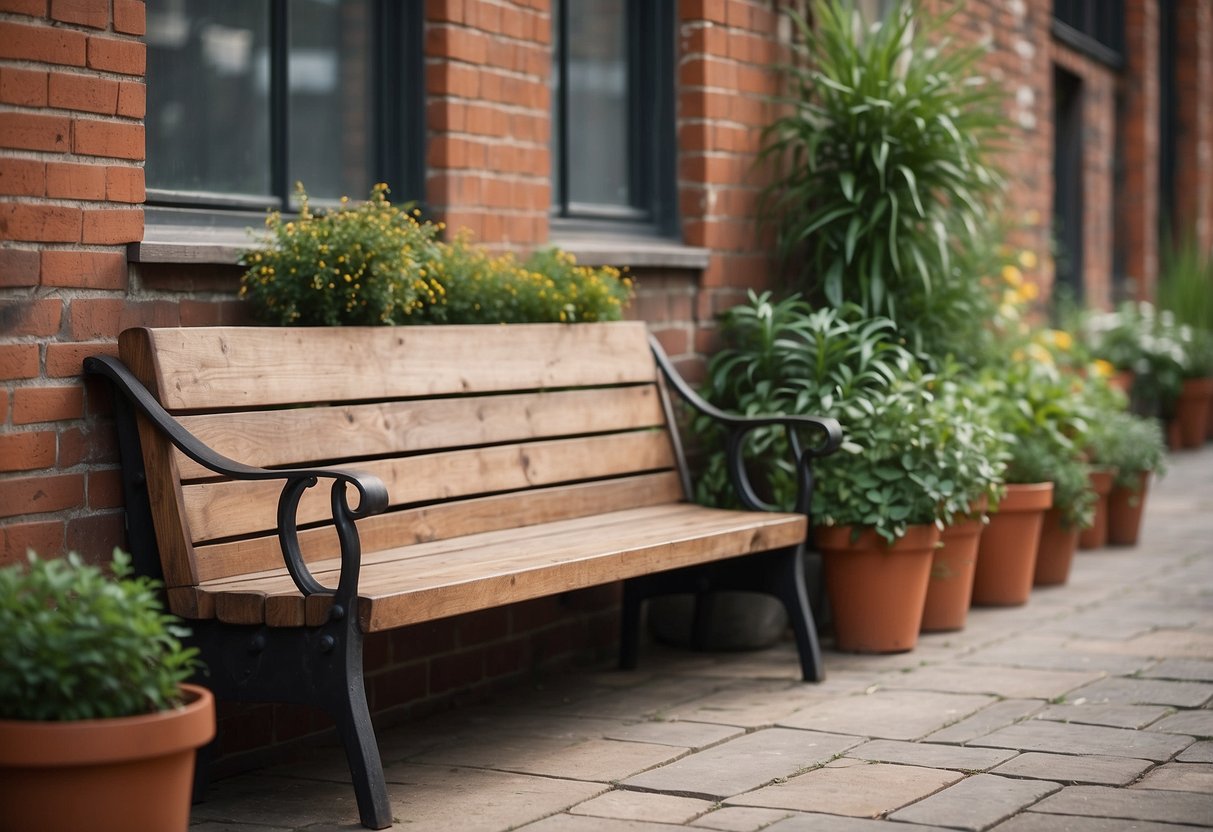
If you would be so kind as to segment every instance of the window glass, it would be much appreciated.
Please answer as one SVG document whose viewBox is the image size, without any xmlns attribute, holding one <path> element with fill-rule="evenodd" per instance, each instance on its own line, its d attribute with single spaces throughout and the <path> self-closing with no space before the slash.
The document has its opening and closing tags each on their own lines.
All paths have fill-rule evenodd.
<svg viewBox="0 0 1213 832">
<path fill-rule="evenodd" d="M 289 180 L 303 182 L 311 196 L 333 198 L 345 195 L 366 196 L 372 183 L 373 143 L 373 77 L 369 62 L 373 53 L 373 11 L 369 0 L 293 0 L 291 7 L 288 68 Z"/>
<path fill-rule="evenodd" d="M 265 195 L 271 193 L 269 65 L 270 20 L 268 3 L 249 0 L 163 0 L 148 5 L 146 38 L 148 50 L 147 173 L 149 184 L 157 188 L 245 195 Z"/>
<path fill-rule="evenodd" d="M 579 0 L 568 5 L 567 14 L 567 106 L 568 202 L 627 207 L 633 204 L 628 169 L 629 139 L 627 5 L 624 0 Z"/>
</svg>

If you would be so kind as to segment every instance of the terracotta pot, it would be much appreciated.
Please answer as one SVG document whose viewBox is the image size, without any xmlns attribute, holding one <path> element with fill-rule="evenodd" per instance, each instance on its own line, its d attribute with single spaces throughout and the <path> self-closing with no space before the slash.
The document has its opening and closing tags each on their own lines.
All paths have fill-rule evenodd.
<svg viewBox="0 0 1213 832">
<path fill-rule="evenodd" d="M 1195 448 L 1203 446 L 1208 429 L 1210 402 L 1213 398 L 1213 377 L 1193 379 L 1185 379 L 1179 396 L 1177 400 L 1174 420 L 1178 425 L 1180 448 Z"/>
<path fill-rule="evenodd" d="M 1090 485 L 1096 496 L 1092 526 L 1079 532 L 1078 544 L 1081 549 L 1094 549 L 1103 547 L 1107 541 L 1108 499 L 1115 475 L 1115 468 L 1102 467 L 1093 469 L 1090 474 Z"/>
<path fill-rule="evenodd" d="M 48 722 L 0 720 L 0 801 L 6 829 L 38 830 L 42 832 L 155 830 L 159 832 L 186 832 L 189 821 L 196 749 L 210 741 L 215 733 L 214 699 L 208 689 L 183 684 L 187 705 L 176 710 L 113 719 Z"/>
<path fill-rule="evenodd" d="M 1141 472 L 1138 488 L 1114 486 L 1109 495 L 1108 512 L 1108 536 L 1107 541 L 1108 545 L 1132 546 L 1137 544 L 1149 486 L 1150 472 Z"/>
<path fill-rule="evenodd" d="M 989 524 L 981 535 L 972 600 L 973 605 L 1007 606 L 1024 604 L 1030 596 L 1044 513 L 1052 505 L 1053 483 L 1010 484 L 996 512 L 991 513 Z"/>
<path fill-rule="evenodd" d="M 890 545 L 871 530 L 864 530 L 856 541 L 851 541 L 851 526 L 817 528 L 815 535 L 816 545 L 823 554 L 826 588 L 833 613 L 837 648 L 846 651 L 873 653 L 903 652 L 913 649 L 917 641 L 931 568 L 932 554 L 939 541 L 939 530 L 933 525 L 912 526 L 901 539 Z"/>
<path fill-rule="evenodd" d="M 1172 417 L 1164 422 L 1166 444 L 1169 451 L 1178 451 L 1183 449 L 1183 444 L 1181 423 L 1177 417 Z"/>
<path fill-rule="evenodd" d="M 980 506 L 973 506 L 969 519 L 957 521 L 941 531 L 941 545 L 935 549 L 921 627 L 922 632 L 955 631 L 964 627 L 970 605 L 980 536 L 984 528 L 984 512 L 987 502 L 983 499 Z"/>
<path fill-rule="evenodd" d="M 1068 527 L 1063 524 L 1061 512 L 1057 509 L 1050 509 L 1044 513 L 1034 573 L 1033 585 L 1037 587 L 1062 585 L 1067 582 L 1075 553 L 1079 544 L 1080 527 Z"/>
<path fill-rule="evenodd" d="M 1213 402 L 1211 402 L 1208 412 L 1208 417 L 1206 435 L 1206 441 L 1213 441 Z"/>
</svg>

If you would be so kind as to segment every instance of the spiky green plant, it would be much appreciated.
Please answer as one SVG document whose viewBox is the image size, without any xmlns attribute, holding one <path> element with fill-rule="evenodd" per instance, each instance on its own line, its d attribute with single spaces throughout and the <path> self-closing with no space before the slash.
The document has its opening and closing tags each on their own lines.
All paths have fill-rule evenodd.
<svg viewBox="0 0 1213 832">
<path fill-rule="evenodd" d="M 939 282 L 960 281 L 973 292 L 982 291 L 979 276 L 953 266 L 957 251 L 988 246 L 990 202 L 1000 189 L 1000 179 L 988 156 L 1003 122 L 999 93 L 975 71 L 982 50 L 955 46 L 943 35 L 947 15 L 922 15 L 906 0 L 882 23 L 866 26 L 851 0 L 814 0 L 811 6 L 813 25 L 791 12 L 803 49 L 804 63 L 786 68 L 790 88 L 784 111 L 764 132 L 761 159 L 774 167 L 770 185 L 763 191 L 763 218 L 774 227 L 778 251 L 803 289 L 820 289 L 831 306 L 853 301 L 869 315 L 887 315 L 905 329 L 904 309 L 913 308 L 915 317 L 930 316 L 932 295 L 955 294 L 953 287 L 941 293 Z"/>
</svg>

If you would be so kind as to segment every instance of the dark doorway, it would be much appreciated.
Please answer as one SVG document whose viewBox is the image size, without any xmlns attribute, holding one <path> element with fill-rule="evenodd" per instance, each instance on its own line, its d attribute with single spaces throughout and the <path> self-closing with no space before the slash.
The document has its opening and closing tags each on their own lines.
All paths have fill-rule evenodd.
<svg viewBox="0 0 1213 832">
<path fill-rule="evenodd" d="M 1064 293 L 1068 292 L 1073 300 L 1082 301 L 1084 297 L 1083 278 L 1083 244 L 1084 240 L 1083 215 L 1083 160 L 1082 83 L 1080 78 L 1056 66 L 1053 75 L 1054 102 L 1053 203 L 1053 224 L 1056 244 L 1055 261 L 1056 279 L 1054 287 Z"/>
</svg>

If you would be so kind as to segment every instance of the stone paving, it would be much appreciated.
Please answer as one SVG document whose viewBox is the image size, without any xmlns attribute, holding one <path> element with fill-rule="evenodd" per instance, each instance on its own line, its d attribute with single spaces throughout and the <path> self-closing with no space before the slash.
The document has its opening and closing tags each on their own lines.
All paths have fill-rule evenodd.
<svg viewBox="0 0 1213 832">
<path fill-rule="evenodd" d="M 814 686 L 797 682 L 794 650 L 787 644 L 759 653 L 702 655 L 648 646 L 636 673 L 600 669 L 524 686 L 490 703 L 380 733 L 396 829 L 568 832 L 672 832 L 677 829 L 735 832 L 926 832 L 943 829 L 1007 832 L 1172 832 L 1213 828 L 1213 445 L 1205 450 L 1172 455 L 1169 474 L 1154 485 L 1140 546 L 1080 552 L 1068 586 L 1037 591 L 1023 608 L 974 609 L 963 632 L 924 636 L 915 652 L 891 656 L 859 656 L 826 651 L 827 682 Z M 206 802 L 194 806 L 191 832 L 321 832 L 360 829 L 341 750 L 333 745 L 295 762 L 216 782 Z"/>
</svg>

